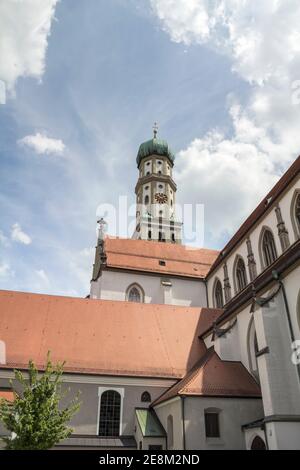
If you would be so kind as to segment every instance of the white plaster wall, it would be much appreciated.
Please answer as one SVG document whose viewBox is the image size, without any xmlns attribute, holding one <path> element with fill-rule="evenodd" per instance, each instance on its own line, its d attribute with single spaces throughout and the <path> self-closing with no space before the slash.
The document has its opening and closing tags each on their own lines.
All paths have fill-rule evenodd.
<svg viewBox="0 0 300 470">
<path fill-rule="evenodd" d="M 256 436 L 259 436 L 266 444 L 265 431 L 259 428 L 255 428 L 253 429 L 246 429 L 244 432 L 245 437 L 246 447 L 247 450 L 251 450 L 252 443 Z"/>
<path fill-rule="evenodd" d="M 174 431 L 173 447 L 167 450 L 182 450 L 183 448 L 182 418 L 181 400 L 178 396 L 177 398 L 163 403 L 155 407 L 154 408 L 157 415 L 165 431 L 167 431 L 167 420 L 169 415 L 172 415 L 173 419 L 173 433 Z"/>
<path fill-rule="evenodd" d="M 292 363 L 291 356 L 292 352 L 291 347 L 291 341 L 286 312 L 283 300 L 282 292 L 281 291 L 271 303 L 267 306 L 256 310 L 254 316 L 259 350 L 267 346 L 270 352 L 258 357 L 258 366 L 264 406 L 265 416 L 280 415 L 300 415 L 300 385 L 296 366 Z"/>
<path fill-rule="evenodd" d="M 185 401 L 185 418 L 186 440 L 186 446 L 187 450 L 230 450 L 235 450 L 246 449 L 245 440 L 242 425 L 247 424 L 263 417 L 263 409 L 261 399 L 250 399 L 207 397 L 188 397 Z M 219 420 L 220 428 L 220 438 L 206 438 L 205 431 L 205 424 L 204 411 L 209 408 L 216 408 L 220 410 Z"/>
<path fill-rule="evenodd" d="M 207 305 L 206 296 L 206 291 L 204 282 L 200 280 L 180 279 L 175 277 L 167 276 L 159 276 L 113 271 L 104 271 L 96 282 L 92 282 L 91 287 L 91 297 L 107 300 L 118 300 L 122 301 L 126 300 L 126 292 L 129 286 L 134 283 L 138 283 L 144 291 L 145 295 L 144 303 L 168 304 L 186 306 L 197 306 L 204 307 Z M 172 285 L 171 289 L 161 285 L 161 279 L 171 281 Z"/>
<path fill-rule="evenodd" d="M 144 176 L 146 176 L 148 172 L 152 173 L 152 160 L 150 159 L 148 160 L 144 160 L 143 166 L 144 172 L 143 171 Z"/>
<path fill-rule="evenodd" d="M 241 361 L 246 368 L 250 371 L 250 367 L 248 353 L 248 331 L 251 319 L 250 308 L 249 306 L 238 314 L 237 318 L 237 322 L 229 332 L 219 338 L 216 337 L 214 341 L 212 341 L 212 334 L 205 338 L 205 343 L 207 348 L 214 346 L 215 350 L 222 360 Z M 225 329 L 234 322 L 231 320 L 220 327 Z"/>
<path fill-rule="evenodd" d="M 286 291 L 289 306 L 294 334 L 296 339 L 300 341 L 300 266 L 289 273 L 283 280 Z"/>
<path fill-rule="evenodd" d="M 214 342 L 214 348 L 216 352 L 222 360 L 227 361 L 241 361 L 241 346 L 244 347 L 240 343 L 240 339 L 239 332 L 238 323 L 236 323 L 231 330 L 224 335 L 218 338 Z M 232 322 L 232 321 L 221 327 L 226 329 Z"/>
<path fill-rule="evenodd" d="M 268 441 L 268 445 L 270 450 L 300 450 L 300 423 L 294 422 L 275 422 L 271 423 L 266 423 L 266 432 Z"/>
<path fill-rule="evenodd" d="M 92 376 L 93 383 L 88 383 L 88 378 L 85 376 L 73 376 L 64 376 L 64 380 L 63 389 L 70 390 L 62 400 L 62 405 L 66 406 L 70 401 L 74 397 L 80 392 L 80 398 L 81 405 L 78 413 L 72 417 L 70 424 L 74 430 L 74 434 L 93 435 L 98 435 L 99 413 L 99 407 L 100 401 L 99 392 L 99 388 L 122 390 L 123 396 L 121 420 L 121 434 L 126 436 L 130 435 L 134 435 L 135 421 L 135 408 L 146 407 L 151 403 L 143 403 L 141 400 L 142 393 L 147 390 L 151 396 L 151 400 L 155 400 L 160 396 L 172 385 L 172 381 L 160 379 L 158 384 L 156 379 L 133 378 L 112 377 L 112 383 L 109 383 L 108 377 Z M 0 386 L 7 386 L 9 380 L 0 378 Z M 4 429 L 0 424 L 0 436 L 6 433 Z"/>
<path fill-rule="evenodd" d="M 143 437 L 136 417 L 135 420 L 135 435 L 134 435 L 137 445 L 137 450 L 149 450 L 149 446 L 152 445 L 161 445 L 163 450 L 167 449 L 166 448 L 166 438 L 164 437 Z M 142 445 L 141 449 L 140 447 L 140 442 Z"/>
</svg>

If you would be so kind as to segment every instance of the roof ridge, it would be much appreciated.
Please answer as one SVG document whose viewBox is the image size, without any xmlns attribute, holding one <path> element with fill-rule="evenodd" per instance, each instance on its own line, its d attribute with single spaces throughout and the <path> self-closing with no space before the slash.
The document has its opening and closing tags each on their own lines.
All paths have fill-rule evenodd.
<svg viewBox="0 0 300 470">
<path fill-rule="evenodd" d="M 204 354 L 195 364 L 192 368 L 180 382 L 182 382 L 186 379 L 188 379 L 184 385 L 180 388 L 178 393 L 180 394 L 180 390 L 181 390 L 188 387 L 188 386 L 191 382 L 197 375 L 203 367 L 207 364 L 214 354 L 214 348 L 212 345 Z"/>
</svg>

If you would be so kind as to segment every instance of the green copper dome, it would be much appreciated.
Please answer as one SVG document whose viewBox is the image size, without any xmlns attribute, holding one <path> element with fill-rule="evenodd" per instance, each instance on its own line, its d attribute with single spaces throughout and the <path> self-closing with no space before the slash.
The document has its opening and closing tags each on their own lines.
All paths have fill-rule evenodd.
<svg viewBox="0 0 300 470">
<path fill-rule="evenodd" d="M 171 150 L 170 149 L 168 143 L 164 140 L 158 139 L 155 137 L 150 140 L 145 142 L 140 145 L 136 160 L 137 162 L 138 167 L 139 166 L 142 159 L 149 156 L 154 154 L 168 157 L 173 164 L 175 157 Z"/>
</svg>

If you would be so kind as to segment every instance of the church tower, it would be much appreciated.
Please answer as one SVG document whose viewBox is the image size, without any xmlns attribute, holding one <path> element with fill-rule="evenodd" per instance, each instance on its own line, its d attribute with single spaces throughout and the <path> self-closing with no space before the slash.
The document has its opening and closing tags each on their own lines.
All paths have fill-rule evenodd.
<svg viewBox="0 0 300 470">
<path fill-rule="evenodd" d="M 157 125 L 155 124 L 153 129 L 154 135 L 152 139 L 141 144 L 136 159 L 139 172 L 139 177 L 135 188 L 137 213 L 136 211 L 136 228 L 133 237 L 135 239 L 151 240 L 164 242 L 181 243 L 181 232 L 182 224 L 175 219 L 175 201 L 177 188 L 172 176 L 172 172 L 175 158 L 166 141 L 157 138 Z"/>
</svg>

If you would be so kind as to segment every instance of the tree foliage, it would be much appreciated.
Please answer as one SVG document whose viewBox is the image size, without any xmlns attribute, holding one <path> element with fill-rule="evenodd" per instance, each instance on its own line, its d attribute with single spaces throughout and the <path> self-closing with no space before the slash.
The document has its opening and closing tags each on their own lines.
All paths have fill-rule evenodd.
<svg viewBox="0 0 300 470">
<path fill-rule="evenodd" d="M 11 436 L 2 438 L 6 444 L 6 449 L 36 449 L 43 450 L 52 448 L 55 444 L 69 436 L 73 432 L 68 424 L 73 415 L 79 410 L 80 404 L 77 396 L 65 407 L 62 406 L 61 401 L 69 391 L 68 389 L 63 390 L 62 385 L 62 378 L 64 363 L 59 363 L 54 366 L 50 359 L 50 353 L 48 353 L 45 370 L 41 373 L 39 373 L 34 363 L 30 361 L 28 367 L 28 376 L 17 370 L 14 371 L 16 377 L 10 382 L 14 392 L 14 400 L 12 403 L 4 399 L 0 400 L 0 419 L 4 424 L 5 428 L 12 433 Z"/>
</svg>

